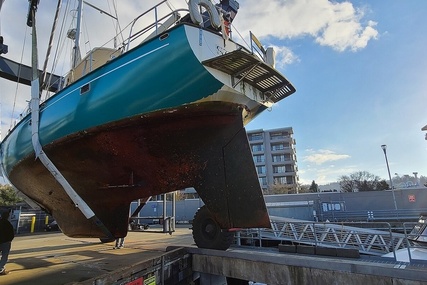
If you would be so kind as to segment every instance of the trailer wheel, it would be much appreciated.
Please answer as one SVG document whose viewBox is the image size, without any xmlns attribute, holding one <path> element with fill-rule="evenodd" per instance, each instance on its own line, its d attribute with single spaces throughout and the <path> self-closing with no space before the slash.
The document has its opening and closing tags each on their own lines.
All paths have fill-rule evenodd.
<svg viewBox="0 0 427 285">
<path fill-rule="evenodd" d="M 228 249 L 232 242 L 234 234 L 229 232 L 223 231 L 222 230 L 219 225 L 214 219 L 209 211 L 206 206 L 202 206 L 196 213 L 193 220 L 192 225 L 192 230 L 193 238 L 196 244 L 200 248 L 204 248 L 213 249 L 224 250 Z"/>
</svg>

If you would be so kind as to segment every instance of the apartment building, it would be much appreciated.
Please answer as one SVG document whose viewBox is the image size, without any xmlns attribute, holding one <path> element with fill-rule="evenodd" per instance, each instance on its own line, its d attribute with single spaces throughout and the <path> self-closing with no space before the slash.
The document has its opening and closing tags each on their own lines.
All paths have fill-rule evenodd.
<svg viewBox="0 0 427 285">
<path fill-rule="evenodd" d="M 290 186 L 297 194 L 298 190 L 298 183 L 296 151 L 295 146 L 296 143 L 293 137 L 293 129 L 290 127 L 268 130 L 262 129 L 247 131 L 247 135 L 258 175 L 260 184 L 264 191 L 275 185 L 283 185 Z"/>
</svg>

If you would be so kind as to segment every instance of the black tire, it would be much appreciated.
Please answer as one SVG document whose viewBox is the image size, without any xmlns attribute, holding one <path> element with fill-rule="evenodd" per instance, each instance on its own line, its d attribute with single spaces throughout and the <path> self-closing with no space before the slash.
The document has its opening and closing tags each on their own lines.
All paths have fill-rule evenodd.
<svg viewBox="0 0 427 285">
<path fill-rule="evenodd" d="M 214 249 L 221 250 L 225 250 L 229 248 L 233 240 L 234 234 L 226 231 L 222 231 L 222 230 L 218 223 L 216 222 L 206 206 L 202 206 L 196 213 L 193 220 L 192 225 L 192 230 L 193 238 L 196 244 L 200 248 Z"/>
<path fill-rule="evenodd" d="M 113 238 L 100 238 L 100 241 L 103 243 L 109 243 L 115 241 L 115 239 Z"/>
</svg>

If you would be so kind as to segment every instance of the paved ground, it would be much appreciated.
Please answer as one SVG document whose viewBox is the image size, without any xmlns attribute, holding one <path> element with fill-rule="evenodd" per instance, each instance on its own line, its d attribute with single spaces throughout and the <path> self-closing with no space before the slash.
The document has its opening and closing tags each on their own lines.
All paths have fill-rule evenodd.
<svg viewBox="0 0 427 285">
<path fill-rule="evenodd" d="M 125 240 L 125 249 L 113 249 L 114 243 L 103 244 L 97 239 L 85 239 L 69 238 L 60 232 L 17 236 L 12 243 L 12 248 L 6 268 L 9 274 L 4 276 L 0 276 L 0 285 L 19 284 L 25 284 L 54 285 L 72 283 L 89 279 L 129 265 L 161 255 L 168 246 L 194 246 L 189 224 L 177 228 L 173 235 L 163 233 L 143 232 L 130 232 Z"/>
</svg>

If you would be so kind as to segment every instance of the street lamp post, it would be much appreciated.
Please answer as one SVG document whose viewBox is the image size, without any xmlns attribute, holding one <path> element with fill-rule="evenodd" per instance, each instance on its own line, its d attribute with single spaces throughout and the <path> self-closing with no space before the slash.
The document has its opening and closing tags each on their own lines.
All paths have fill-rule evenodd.
<svg viewBox="0 0 427 285">
<path fill-rule="evenodd" d="M 396 211 L 397 209 L 397 205 L 395 196 L 394 189 L 390 173 L 390 171 L 387 157 L 386 150 L 387 145 L 381 145 L 382 150 L 383 150 L 386 162 L 386 164 L 388 172 L 390 182 L 390 186 L 392 191 L 393 198 L 395 209 Z"/>
</svg>

